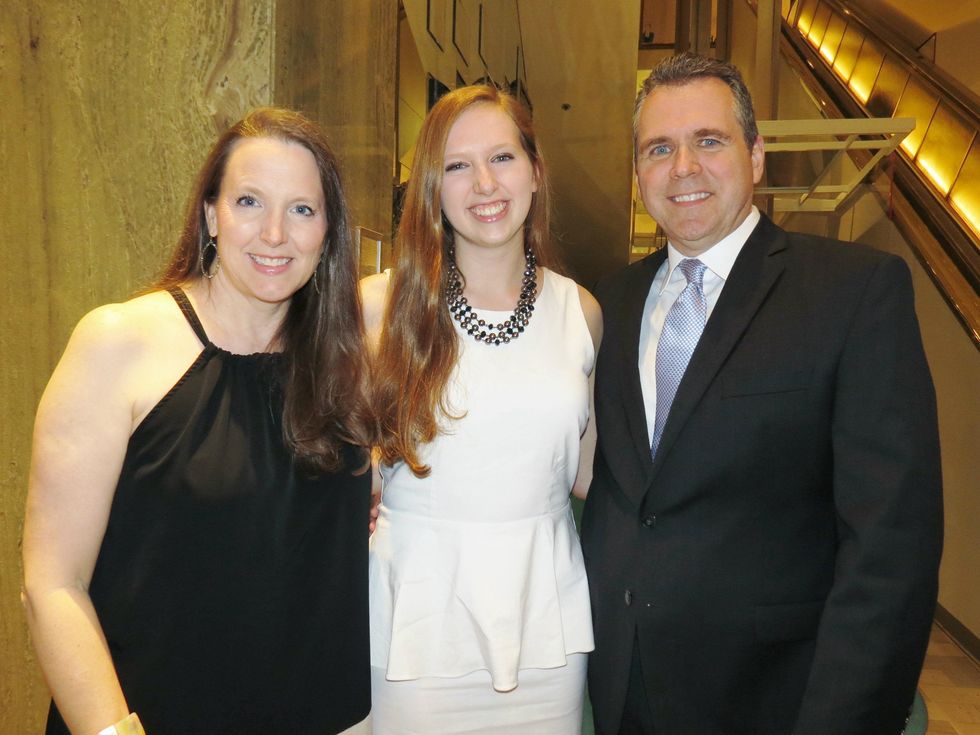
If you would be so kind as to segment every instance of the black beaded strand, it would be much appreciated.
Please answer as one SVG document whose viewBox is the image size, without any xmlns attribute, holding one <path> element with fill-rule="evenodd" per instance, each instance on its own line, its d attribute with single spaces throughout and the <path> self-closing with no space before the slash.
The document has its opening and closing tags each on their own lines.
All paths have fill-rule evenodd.
<svg viewBox="0 0 980 735">
<path fill-rule="evenodd" d="M 487 322 L 479 317 L 463 295 L 463 285 L 461 276 L 456 264 L 454 248 L 449 248 L 448 260 L 447 298 L 450 312 L 461 328 L 478 341 L 496 345 L 510 342 L 523 333 L 533 313 L 537 290 L 536 267 L 536 258 L 530 249 L 525 250 L 526 266 L 523 275 L 520 295 L 516 306 L 511 316 L 503 322 L 495 324 Z"/>
</svg>

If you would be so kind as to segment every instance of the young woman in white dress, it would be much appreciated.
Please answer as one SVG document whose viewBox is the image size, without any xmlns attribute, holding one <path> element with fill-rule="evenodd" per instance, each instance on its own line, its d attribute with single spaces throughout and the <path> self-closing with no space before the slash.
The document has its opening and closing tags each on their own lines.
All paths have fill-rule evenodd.
<svg viewBox="0 0 980 735">
<path fill-rule="evenodd" d="M 514 98 L 486 85 L 451 91 L 435 105 L 422 126 L 397 237 L 398 256 L 394 272 L 364 279 L 362 289 L 368 335 L 374 349 L 374 400 L 381 431 L 380 458 L 383 492 L 371 545 L 372 717 L 375 735 L 453 733 L 567 735 L 580 732 L 587 654 L 593 647 L 587 580 L 568 498 L 572 489 L 584 495 L 591 477 L 590 377 L 601 332 L 600 306 L 588 292 L 554 271 L 548 231 L 548 185 L 527 110 Z"/>
</svg>

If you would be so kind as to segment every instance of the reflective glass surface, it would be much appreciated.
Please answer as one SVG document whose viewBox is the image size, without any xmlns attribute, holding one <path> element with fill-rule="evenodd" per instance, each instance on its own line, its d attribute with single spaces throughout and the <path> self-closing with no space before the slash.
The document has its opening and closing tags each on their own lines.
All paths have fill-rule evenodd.
<svg viewBox="0 0 980 735">
<path fill-rule="evenodd" d="M 937 95 L 928 87 L 916 77 L 911 77 L 895 111 L 895 117 L 912 117 L 916 119 L 916 128 L 901 142 L 901 148 L 910 158 L 914 158 L 921 144 L 937 106 Z"/>
<path fill-rule="evenodd" d="M 829 64 L 832 64 L 836 56 L 847 24 L 843 18 L 835 13 L 832 13 L 820 47 L 820 53 Z"/>
<path fill-rule="evenodd" d="M 870 37 L 866 37 L 862 46 L 853 72 L 849 80 L 848 85 L 861 104 L 866 104 L 869 98 L 883 60 L 883 55 L 876 44 Z"/>
<path fill-rule="evenodd" d="M 833 67 L 836 74 L 845 82 L 849 79 L 854 69 L 864 38 L 856 23 L 848 25 L 843 35 L 838 52 L 834 60 Z"/>
<path fill-rule="evenodd" d="M 803 0 L 803 4 L 801 8 L 800 13 L 797 19 L 797 26 L 803 36 L 807 36 L 811 27 L 815 13 L 819 4 L 819 0 Z"/>
<path fill-rule="evenodd" d="M 808 35 L 809 42 L 818 49 L 821 43 L 829 21 L 831 13 L 830 8 L 824 4 L 820 3 Z"/>
<path fill-rule="evenodd" d="M 899 60 L 890 55 L 886 55 L 881 67 L 867 103 L 867 108 L 874 116 L 885 117 L 892 116 L 899 102 L 909 77 L 909 71 Z"/>
<path fill-rule="evenodd" d="M 948 194 L 976 135 L 976 131 L 946 105 L 941 103 L 932 119 L 918 152 L 916 162 L 919 167 L 937 187 L 944 196 Z"/>
<path fill-rule="evenodd" d="M 951 204 L 956 211 L 966 222 L 976 235 L 980 237 L 980 141 L 975 139 L 970 151 L 950 192 L 949 199 Z"/>
</svg>

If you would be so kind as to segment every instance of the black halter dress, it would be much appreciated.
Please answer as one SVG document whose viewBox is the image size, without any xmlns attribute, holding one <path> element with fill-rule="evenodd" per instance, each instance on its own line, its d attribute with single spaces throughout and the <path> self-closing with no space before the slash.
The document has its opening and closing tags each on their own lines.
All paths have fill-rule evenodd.
<svg viewBox="0 0 980 735">
<path fill-rule="evenodd" d="M 314 478 L 295 465 L 282 439 L 279 357 L 274 354 L 236 355 L 212 345 L 184 293 L 174 289 L 173 295 L 205 349 L 138 427 L 130 439 L 90 589 L 129 707 L 139 714 L 148 735 L 242 733 L 335 733 L 365 718 L 370 708 L 367 569 L 369 473 L 353 476 L 348 470 Z M 46 733 L 68 733 L 53 704 Z M 359 459 L 352 448 L 347 462 L 354 467 Z"/>
</svg>

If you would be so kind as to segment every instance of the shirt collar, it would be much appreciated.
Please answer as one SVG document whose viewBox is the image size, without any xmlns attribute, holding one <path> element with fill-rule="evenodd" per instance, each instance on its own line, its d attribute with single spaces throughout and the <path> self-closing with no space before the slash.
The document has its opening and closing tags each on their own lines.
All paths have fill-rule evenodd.
<svg viewBox="0 0 980 735">
<path fill-rule="evenodd" d="M 723 280 L 727 279 L 737 257 L 748 238 L 760 220 L 760 214 L 757 208 L 753 205 L 749 213 L 740 225 L 724 238 L 697 257 L 710 271 Z M 661 294 L 670 281 L 674 270 L 680 262 L 689 256 L 682 255 L 669 241 L 667 246 L 668 256 L 668 271 L 661 287 Z"/>
</svg>

